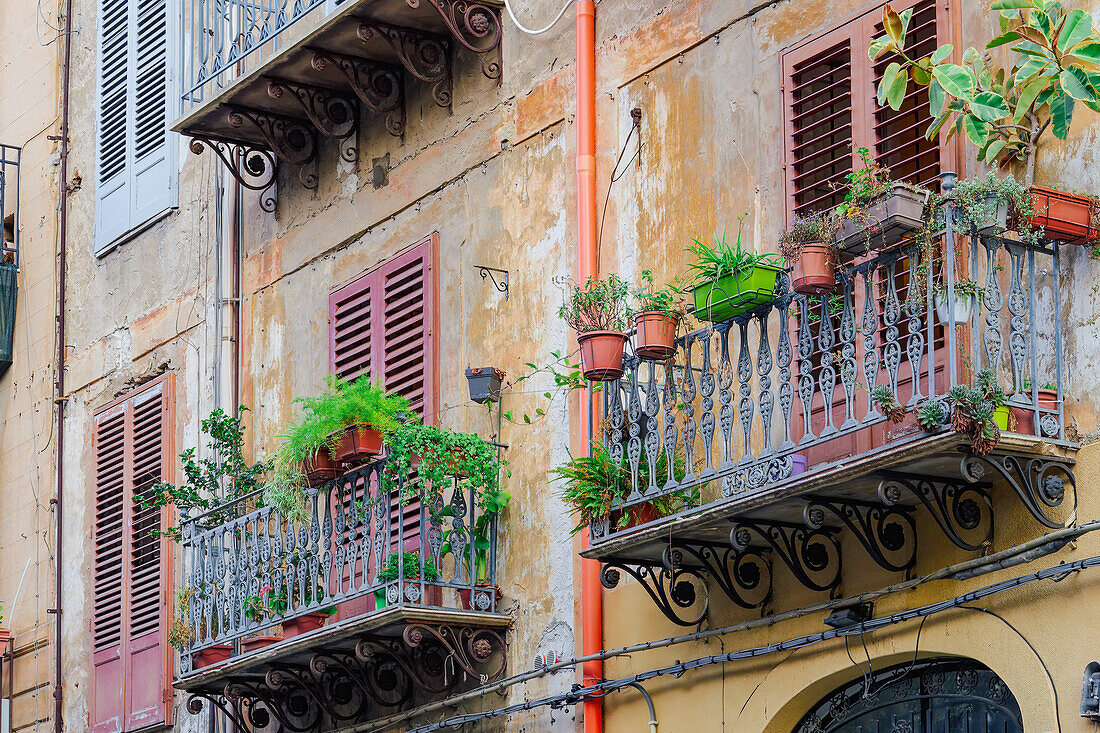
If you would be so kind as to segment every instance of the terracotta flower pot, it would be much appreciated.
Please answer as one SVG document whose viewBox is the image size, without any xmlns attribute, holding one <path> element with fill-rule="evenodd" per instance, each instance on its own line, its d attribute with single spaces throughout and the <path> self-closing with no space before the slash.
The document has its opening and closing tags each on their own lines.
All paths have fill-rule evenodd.
<svg viewBox="0 0 1100 733">
<path fill-rule="evenodd" d="M 632 505 L 626 508 L 627 521 L 624 526 L 619 524 L 624 510 L 615 510 L 611 512 L 609 523 L 612 531 L 621 531 L 654 521 L 658 518 L 658 512 L 656 506 L 651 502 L 647 501 Z"/>
<path fill-rule="evenodd" d="M 282 624 L 285 638 L 289 638 L 321 628 L 328 617 L 326 614 L 316 613 L 307 613 L 307 614 L 283 621 Z"/>
<path fill-rule="evenodd" d="M 382 433 L 368 425 L 361 424 L 347 427 L 337 440 L 333 458 L 338 464 L 361 464 L 382 453 L 383 443 Z"/>
<path fill-rule="evenodd" d="M 1012 406 L 1010 408 L 1016 424 L 1016 433 L 1036 435 L 1035 424 L 1035 414 L 1032 409 L 1026 407 Z M 1038 404 L 1041 411 L 1056 412 L 1058 408 L 1058 394 L 1056 390 L 1044 389 L 1038 389 Z M 1026 390 L 1023 394 L 1027 400 L 1031 402 L 1031 392 Z"/>
<path fill-rule="evenodd" d="M 583 376 L 587 379 L 597 381 L 610 381 L 620 378 L 623 373 L 622 361 L 627 335 L 616 331 L 592 331 L 578 335 Z"/>
<path fill-rule="evenodd" d="M 13 636 L 11 630 L 7 628 L 0 628 L 0 653 L 6 652 L 7 647 Z"/>
<path fill-rule="evenodd" d="M 197 669 L 226 661 L 232 654 L 233 649 L 231 645 L 225 644 L 218 644 L 203 649 L 197 652 L 193 658 L 193 667 Z"/>
<path fill-rule="evenodd" d="M 1035 213 L 1028 219 L 1031 226 L 1044 228 L 1044 238 L 1075 244 L 1083 244 L 1100 238 L 1100 230 L 1094 222 L 1095 205 L 1086 197 L 1040 186 L 1032 186 L 1030 191 L 1032 207 Z"/>
<path fill-rule="evenodd" d="M 658 361 L 668 359 L 675 351 L 675 342 L 678 317 L 659 311 L 644 311 L 637 314 L 635 318 L 636 333 L 635 340 L 635 353 L 642 359 Z"/>
<path fill-rule="evenodd" d="M 495 600 L 494 607 L 498 607 L 502 596 L 502 592 L 499 586 L 493 585 L 483 582 L 476 583 L 476 589 L 488 591 Z M 462 607 L 467 610 L 476 610 L 480 611 L 484 609 L 473 609 L 471 602 L 471 596 L 472 594 L 470 589 L 460 589 L 458 593 Z"/>
<path fill-rule="evenodd" d="M 270 635 L 260 635 L 256 636 L 250 637 L 241 640 L 240 644 L 242 653 L 246 653 L 261 649 L 283 640 L 285 637 Z"/>
<path fill-rule="evenodd" d="M 836 287 L 835 270 L 837 258 L 835 250 L 830 246 L 824 243 L 807 243 L 802 245 L 800 255 L 794 263 L 794 269 L 792 281 L 792 287 L 794 291 L 803 294 L 818 295 L 833 292 Z"/>
<path fill-rule="evenodd" d="M 302 468 L 308 485 L 312 488 L 318 487 L 340 475 L 339 466 L 333 459 L 327 448 L 322 447 L 312 457 L 305 460 Z"/>
</svg>

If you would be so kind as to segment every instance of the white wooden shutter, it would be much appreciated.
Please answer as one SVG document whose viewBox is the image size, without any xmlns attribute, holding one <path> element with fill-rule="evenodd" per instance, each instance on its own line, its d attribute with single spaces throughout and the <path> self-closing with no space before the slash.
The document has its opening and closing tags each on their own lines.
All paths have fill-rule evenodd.
<svg viewBox="0 0 1100 733">
<path fill-rule="evenodd" d="M 124 234 L 136 228 L 176 203 L 176 163 L 167 126 L 175 102 L 170 46 L 168 0 L 100 0 L 100 36 L 97 138 L 97 189 L 95 253 L 102 253 Z"/>
</svg>

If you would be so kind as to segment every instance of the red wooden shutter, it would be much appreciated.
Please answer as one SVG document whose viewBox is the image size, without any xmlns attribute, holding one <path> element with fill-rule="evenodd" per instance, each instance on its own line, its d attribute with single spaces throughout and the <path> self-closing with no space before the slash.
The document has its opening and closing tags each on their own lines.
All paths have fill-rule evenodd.
<svg viewBox="0 0 1100 733">
<path fill-rule="evenodd" d="M 133 502 L 165 476 L 166 455 L 171 444 L 169 432 L 170 379 L 166 376 L 96 415 L 94 441 L 96 460 L 95 582 L 93 592 L 93 646 L 94 690 L 91 720 L 93 732 L 134 731 L 170 721 L 170 671 L 166 638 L 167 594 L 165 586 L 168 553 L 165 539 L 152 535 L 161 526 L 162 512 L 156 509 L 143 509 Z"/>
</svg>

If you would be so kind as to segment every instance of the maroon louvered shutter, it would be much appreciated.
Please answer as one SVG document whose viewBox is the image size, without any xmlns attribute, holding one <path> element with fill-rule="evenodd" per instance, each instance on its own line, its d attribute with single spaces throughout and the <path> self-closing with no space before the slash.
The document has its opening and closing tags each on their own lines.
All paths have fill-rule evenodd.
<svg viewBox="0 0 1100 733">
<path fill-rule="evenodd" d="M 95 579 L 93 591 L 93 649 L 94 689 L 90 723 L 95 732 L 134 731 L 170 721 L 169 659 L 165 637 L 168 593 L 165 586 L 167 557 L 165 540 L 153 534 L 161 526 L 162 511 L 141 508 L 133 502 L 164 477 L 169 444 L 171 379 L 164 377 L 96 415 L 94 442 L 96 461 Z"/>
</svg>

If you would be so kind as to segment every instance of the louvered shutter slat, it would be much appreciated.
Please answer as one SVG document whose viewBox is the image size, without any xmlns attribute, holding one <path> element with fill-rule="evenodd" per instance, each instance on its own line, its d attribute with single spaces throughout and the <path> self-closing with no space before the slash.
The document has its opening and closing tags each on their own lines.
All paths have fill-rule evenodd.
<svg viewBox="0 0 1100 733">
<path fill-rule="evenodd" d="M 100 26 L 97 115 L 97 152 L 95 249 L 97 253 L 127 231 L 130 225 L 130 207 L 131 193 L 128 134 L 129 120 L 131 116 L 129 91 L 131 79 L 130 66 L 129 0 L 100 0 L 99 10 Z"/>
<path fill-rule="evenodd" d="M 132 117 L 133 163 L 132 204 L 133 213 L 130 226 L 136 226 L 170 207 L 175 199 L 175 166 L 172 161 L 167 127 L 169 104 L 169 57 L 167 0 L 129 0 L 133 3 L 132 12 L 136 15 L 135 50 L 135 80 L 133 86 L 134 113 Z"/>
</svg>

